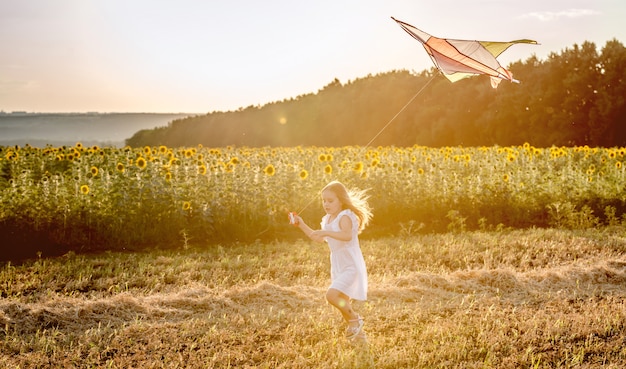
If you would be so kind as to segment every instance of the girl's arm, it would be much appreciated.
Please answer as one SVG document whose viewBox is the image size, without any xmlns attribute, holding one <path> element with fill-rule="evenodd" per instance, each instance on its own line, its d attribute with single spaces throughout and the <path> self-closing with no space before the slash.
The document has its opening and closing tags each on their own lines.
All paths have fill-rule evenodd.
<svg viewBox="0 0 626 369">
<path fill-rule="evenodd" d="M 333 231 L 325 231 L 321 230 L 313 231 L 310 236 L 311 238 L 318 237 L 322 239 L 326 237 L 330 237 L 340 241 L 346 242 L 352 240 L 352 221 L 349 216 L 345 215 L 341 217 L 339 224 L 341 230 L 337 232 Z"/>
<path fill-rule="evenodd" d="M 322 235 L 321 237 L 316 235 L 314 230 L 307 225 L 299 215 L 295 215 L 295 219 L 297 223 L 298 228 L 300 228 L 303 232 L 308 237 L 317 242 L 324 242 L 324 238 Z"/>
</svg>

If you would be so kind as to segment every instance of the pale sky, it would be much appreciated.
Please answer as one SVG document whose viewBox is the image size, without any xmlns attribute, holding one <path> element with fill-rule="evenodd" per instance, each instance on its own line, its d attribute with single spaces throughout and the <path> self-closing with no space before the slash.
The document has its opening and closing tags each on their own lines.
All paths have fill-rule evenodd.
<svg viewBox="0 0 626 369">
<path fill-rule="evenodd" d="M 343 82 L 394 70 L 422 71 L 432 66 L 421 45 L 405 33 L 390 17 L 395 17 L 435 36 L 446 38 L 504 41 L 525 38 L 537 40 L 541 45 L 515 45 L 498 58 L 503 65 L 535 55 L 543 59 L 550 53 L 592 40 L 600 50 L 613 37 L 626 44 L 626 1 L 622 0 L 347 0 L 222 0 L 0 0 L 0 110 L 39 112 L 173 112 L 202 113 L 234 110 L 316 92 L 335 78 Z"/>
</svg>

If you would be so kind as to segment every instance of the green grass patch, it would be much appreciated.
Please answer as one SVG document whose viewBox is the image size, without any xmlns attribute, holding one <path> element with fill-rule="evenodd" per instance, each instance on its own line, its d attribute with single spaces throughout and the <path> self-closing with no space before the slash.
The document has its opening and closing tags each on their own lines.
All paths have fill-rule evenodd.
<svg viewBox="0 0 626 369">
<path fill-rule="evenodd" d="M 323 298 L 330 278 L 327 247 L 303 241 L 256 243 L 165 251 L 86 254 L 69 253 L 57 258 L 32 260 L 18 265 L 7 263 L 0 268 L 0 367 L 21 368 L 178 368 L 497 368 L 525 368 L 626 367 L 624 344 L 626 324 L 626 232 L 622 227 L 581 230 L 534 229 L 496 232 L 464 232 L 435 235 L 412 235 L 361 241 L 369 272 L 369 301 L 356 306 L 366 320 L 367 344 L 353 345 L 344 338 L 340 316 Z"/>
</svg>

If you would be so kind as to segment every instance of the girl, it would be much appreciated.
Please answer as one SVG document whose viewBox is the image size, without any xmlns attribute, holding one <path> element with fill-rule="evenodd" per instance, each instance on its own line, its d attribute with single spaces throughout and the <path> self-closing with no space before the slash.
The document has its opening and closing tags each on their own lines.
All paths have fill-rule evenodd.
<svg viewBox="0 0 626 369">
<path fill-rule="evenodd" d="M 363 318 L 354 311 L 351 305 L 350 299 L 365 301 L 367 297 L 367 274 L 365 262 L 359 244 L 358 235 L 365 227 L 372 216 L 365 191 L 347 190 L 343 184 L 337 181 L 333 181 L 324 187 L 321 192 L 323 207 L 326 213 L 321 222 L 321 230 L 313 230 L 299 216 L 295 215 L 295 223 L 308 237 L 317 242 L 327 242 L 331 252 L 330 256 L 331 266 L 331 284 L 326 294 L 327 301 L 339 310 L 347 324 L 347 338 L 355 338 L 362 332 L 363 324 Z"/>
</svg>

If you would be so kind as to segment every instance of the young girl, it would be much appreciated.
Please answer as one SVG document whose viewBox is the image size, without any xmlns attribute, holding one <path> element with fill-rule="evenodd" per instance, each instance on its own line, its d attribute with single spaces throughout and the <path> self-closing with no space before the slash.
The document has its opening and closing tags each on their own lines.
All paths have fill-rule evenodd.
<svg viewBox="0 0 626 369">
<path fill-rule="evenodd" d="M 299 216 L 295 215 L 295 221 L 298 227 L 311 239 L 318 242 L 327 242 L 331 252 L 330 256 L 331 266 L 331 284 L 326 294 L 327 301 L 339 310 L 344 320 L 348 323 L 347 332 L 348 339 L 356 338 L 362 331 L 363 325 L 363 318 L 354 311 L 350 299 L 365 301 L 367 297 L 367 274 L 365 262 L 359 244 L 358 235 L 368 223 L 372 214 L 364 191 L 348 190 L 341 182 L 333 181 L 324 187 L 321 192 L 323 207 L 326 213 L 321 222 L 321 230 L 313 230 Z"/>
</svg>

